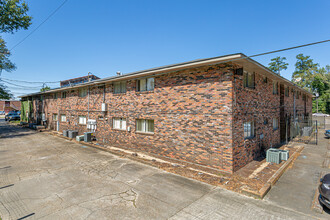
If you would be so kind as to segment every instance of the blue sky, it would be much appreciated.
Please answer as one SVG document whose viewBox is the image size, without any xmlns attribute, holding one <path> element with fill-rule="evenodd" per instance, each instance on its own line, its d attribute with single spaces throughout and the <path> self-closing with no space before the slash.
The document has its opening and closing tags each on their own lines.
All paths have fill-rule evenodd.
<svg viewBox="0 0 330 220">
<path fill-rule="evenodd" d="M 114 75 L 118 71 L 125 73 L 175 63 L 241 52 L 250 55 L 312 42 L 330 39 L 330 18 L 329 13 L 330 1 L 326 0 L 309 1 L 305 0 L 275 1 L 261 1 L 161 0 L 119 0 L 115 1 L 109 0 L 69 0 L 60 10 L 24 42 L 13 50 L 11 60 L 18 66 L 17 70 L 11 73 L 3 72 L 2 77 L 12 79 L 31 81 L 57 81 L 82 76 L 90 72 L 102 78 Z M 294 70 L 295 56 L 300 53 L 308 55 L 322 66 L 330 64 L 330 43 L 318 45 L 255 58 L 261 63 L 267 66 L 271 58 L 278 56 L 286 56 L 290 67 L 280 74 L 291 80 L 291 75 Z M 12 35 L 8 34 L 1 35 L 7 42 L 8 49 L 12 47 L 37 26 L 64 1 L 60 0 L 26 0 L 30 8 L 29 14 L 33 16 L 33 23 L 28 30 L 21 30 Z M 15 94 L 33 92 L 37 90 L 11 90 Z"/>
</svg>

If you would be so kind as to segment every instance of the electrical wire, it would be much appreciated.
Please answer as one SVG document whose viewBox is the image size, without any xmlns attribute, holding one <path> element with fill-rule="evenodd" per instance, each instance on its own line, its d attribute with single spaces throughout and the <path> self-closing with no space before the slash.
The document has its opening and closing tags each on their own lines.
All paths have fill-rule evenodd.
<svg viewBox="0 0 330 220">
<path fill-rule="evenodd" d="M 42 88 L 42 86 L 38 86 L 34 87 L 26 86 L 19 85 L 5 81 L 6 80 L 1 79 L 0 82 L 3 82 L 8 84 L 11 85 L 23 88 L 27 88 L 34 89 Z"/>
<path fill-rule="evenodd" d="M 67 0 L 65 0 L 62 4 L 51 13 L 48 17 L 33 30 L 25 37 L 11 48 L 10 51 L 11 51 L 18 46 L 23 42 L 35 32 L 46 22 L 59 10 L 69 1 Z"/>
<path fill-rule="evenodd" d="M 1 77 L 0 80 L 5 80 L 14 82 L 29 83 L 44 84 L 59 83 L 61 82 L 59 81 L 45 82 L 35 82 L 27 81 L 17 80 L 9 79 Z"/>
</svg>

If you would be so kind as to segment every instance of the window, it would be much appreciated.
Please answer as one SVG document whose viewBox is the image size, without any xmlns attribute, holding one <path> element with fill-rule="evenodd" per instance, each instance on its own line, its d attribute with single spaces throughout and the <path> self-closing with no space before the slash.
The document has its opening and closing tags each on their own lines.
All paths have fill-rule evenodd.
<svg viewBox="0 0 330 220">
<path fill-rule="evenodd" d="M 278 128 L 278 119 L 277 118 L 273 118 L 273 130 L 277 130 Z"/>
<path fill-rule="evenodd" d="M 289 87 L 286 87 L 285 90 L 285 96 L 289 97 Z"/>
<path fill-rule="evenodd" d="M 278 82 L 273 82 L 273 94 L 278 94 Z"/>
<path fill-rule="evenodd" d="M 65 98 L 66 98 L 66 92 L 62 92 L 62 96 L 60 97 Z"/>
<path fill-rule="evenodd" d="M 299 99 L 299 92 L 297 90 L 296 95 L 296 99 Z"/>
<path fill-rule="evenodd" d="M 153 133 L 154 131 L 154 120 L 144 119 L 137 119 L 136 122 L 136 131 L 139 132 Z"/>
<path fill-rule="evenodd" d="M 61 115 L 61 122 L 66 122 L 66 115 Z"/>
<path fill-rule="evenodd" d="M 255 127 L 254 122 L 245 122 L 244 125 L 244 138 L 253 138 L 255 135 Z"/>
<path fill-rule="evenodd" d="M 266 77 L 264 77 L 264 83 L 268 83 L 268 78 Z"/>
<path fill-rule="evenodd" d="M 53 114 L 53 121 L 58 121 L 58 115 L 57 114 Z"/>
<path fill-rule="evenodd" d="M 254 90 L 255 86 L 255 73 L 244 72 L 243 79 L 243 81 L 244 87 L 251 88 L 253 88 Z"/>
<path fill-rule="evenodd" d="M 87 94 L 87 88 L 79 88 L 79 95 L 78 93 L 79 97 L 85 97 Z"/>
<path fill-rule="evenodd" d="M 122 81 L 124 82 L 115 82 L 114 85 L 114 94 L 125 93 L 126 93 L 126 81 Z"/>
<path fill-rule="evenodd" d="M 126 119 L 124 118 L 113 118 L 113 128 L 115 129 L 126 130 Z"/>
<path fill-rule="evenodd" d="M 54 93 L 53 98 L 56 99 L 57 99 L 57 93 Z"/>
<path fill-rule="evenodd" d="M 143 79 L 137 80 L 137 91 L 153 91 L 154 89 L 154 78 L 147 78 Z"/>
<path fill-rule="evenodd" d="M 84 116 L 79 116 L 79 124 L 83 124 L 82 125 L 86 124 L 86 117 Z"/>
</svg>

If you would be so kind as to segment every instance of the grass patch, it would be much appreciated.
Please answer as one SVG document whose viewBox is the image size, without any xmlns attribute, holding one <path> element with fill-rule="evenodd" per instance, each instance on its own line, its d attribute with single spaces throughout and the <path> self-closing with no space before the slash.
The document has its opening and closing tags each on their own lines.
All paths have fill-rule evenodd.
<svg viewBox="0 0 330 220">
<path fill-rule="evenodd" d="M 11 121 L 8 123 L 15 124 L 19 124 L 21 122 L 18 120 L 16 121 Z M 1 219 L 0 218 L 0 220 L 1 220 Z"/>
</svg>

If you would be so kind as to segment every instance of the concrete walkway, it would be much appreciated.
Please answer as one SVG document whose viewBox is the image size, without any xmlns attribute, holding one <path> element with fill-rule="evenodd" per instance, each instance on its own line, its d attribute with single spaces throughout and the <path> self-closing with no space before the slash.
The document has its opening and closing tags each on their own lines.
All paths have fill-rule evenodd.
<svg viewBox="0 0 330 220">
<path fill-rule="evenodd" d="M 311 210 L 312 201 L 318 186 L 321 172 L 330 173 L 329 167 L 323 167 L 324 161 L 330 159 L 330 139 L 326 139 L 324 135 L 324 129 L 320 129 L 318 137 L 318 145 L 304 145 L 305 148 L 295 162 L 292 168 L 287 170 L 267 195 L 264 199 L 265 200 L 300 212 L 311 215 L 316 215 L 315 211 Z M 318 215 L 319 217 L 330 218 L 329 214 L 325 213 L 322 215 Z"/>
<path fill-rule="evenodd" d="M 274 200 L 272 196 L 265 201 L 252 199 L 229 191 L 169 173 L 126 159 L 115 156 L 107 152 L 88 147 L 46 134 L 6 125 L 4 121 L 0 121 L 0 216 L 4 219 L 17 219 L 26 217 L 25 219 L 141 219 L 304 219 L 327 218 L 323 214 L 307 213 L 299 208 L 293 208 Z M 286 199 L 292 199 L 286 194 Z"/>
</svg>

